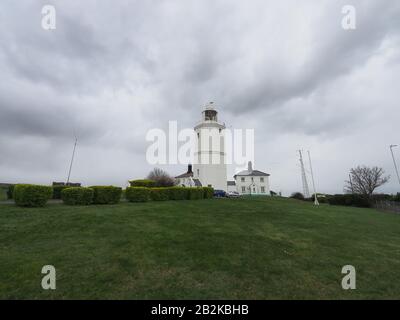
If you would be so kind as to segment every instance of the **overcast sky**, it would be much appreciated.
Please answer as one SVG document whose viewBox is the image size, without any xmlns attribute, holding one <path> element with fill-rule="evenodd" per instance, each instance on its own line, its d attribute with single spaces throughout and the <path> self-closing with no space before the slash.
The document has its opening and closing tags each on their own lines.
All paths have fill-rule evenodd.
<svg viewBox="0 0 400 320">
<path fill-rule="evenodd" d="M 1 0 L 0 5 L 0 182 L 49 183 L 66 180 L 75 132 L 79 139 L 71 180 L 85 184 L 112 184 L 125 186 L 128 179 L 144 177 L 152 167 L 146 162 L 145 153 L 149 143 L 145 139 L 147 131 L 153 128 L 166 128 L 169 120 L 177 120 L 180 128 L 193 127 L 200 119 L 202 107 L 209 101 L 215 102 L 221 120 L 233 128 L 255 128 L 255 168 L 270 173 L 271 189 L 286 194 L 302 189 L 297 149 L 311 150 L 317 187 L 320 192 L 341 193 L 350 168 L 357 165 L 380 166 L 393 178 L 380 192 L 395 192 L 399 190 L 389 149 L 390 144 L 400 144 L 400 0 L 354 1 L 311 0 L 249 1 L 162 0 L 118 1 L 29 1 Z M 56 30 L 44 30 L 41 25 L 42 7 L 48 3 L 56 7 Z M 347 3 L 357 8 L 356 30 L 343 30 L 342 25 L 342 8 Z M 183 165 L 163 167 L 174 175 L 186 171 Z M 400 147 L 394 152 L 400 164 Z"/>
</svg>

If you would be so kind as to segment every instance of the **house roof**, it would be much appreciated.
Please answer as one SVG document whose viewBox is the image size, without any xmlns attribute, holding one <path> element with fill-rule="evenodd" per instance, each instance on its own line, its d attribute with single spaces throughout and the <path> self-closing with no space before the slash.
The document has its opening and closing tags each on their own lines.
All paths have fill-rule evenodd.
<svg viewBox="0 0 400 320">
<path fill-rule="evenodd" d="M 187 172 L 185 173 L 177 176 L 174 178 L 184 178 L 193 177 L 193 172 L 189 173 Z"/>
<path fill-rule="evenodd" d="M 8 183 L 0 183 L 0 187 L 7 187 L 7 188 L 12 185 L 14 184 Z"/>
<path fill-rule="evenodd" d="M 234 175 L 234 177 L 239 176 L 270 176 L 270 174 L 257 170 L 243 170 Z"/>
<path fill-rule="evenodd" d="M 199 179 L 193 179 L 194 182 L 196 187 L 201 187 L 202 185 Z"/>
<path fill-rule="evenodd" d="M 236 184 L 236 182 L 234 181 L 227 181 L 227 186 L 235 186 Z"/>
</svg>

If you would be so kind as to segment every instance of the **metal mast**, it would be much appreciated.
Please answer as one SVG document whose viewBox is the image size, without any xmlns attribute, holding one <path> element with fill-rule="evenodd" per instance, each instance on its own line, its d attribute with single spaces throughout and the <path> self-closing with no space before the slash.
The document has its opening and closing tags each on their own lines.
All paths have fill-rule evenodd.
<svg viewBox="0 0 400 320">
<path fill-rule="evenodd" d="M 310 154 L 310 151 L 308 151 L 308 155 L 310 168 L 311 175 L 313 188 L 314 194 L 314 203 L 315 205 L 319 205 L 315 184 L 312 165 Z"/>
<path fill-rule="evenodd" d="M 400 178 L 396 162 L 393 152 L 393 148 L 398 146 L 396 145 L 390 145 L 390 149 L 394 165 L 398 180 L 398 181 L 400 185 Z"/>
<path fill-rule="evenodd" d="M 71 169 L 72 171 L 72 166 L 74 158 L 77 142 L 77 137 L 75 137 L 75 141 L 73 151 L 71 160 L 69 169 L 67 181 L 67 186 L 68 184 L 70 179 Z"/>
<path fill-rule="evenodd" d="M 305 199 L 310 197 L 308 184 L 307 181 L 304 165 L 303 161 L 302 154 L 301 150 L 298 150 L 300 157 L 301 174 L 302 178 L 303 191 Z"/>
</svg>

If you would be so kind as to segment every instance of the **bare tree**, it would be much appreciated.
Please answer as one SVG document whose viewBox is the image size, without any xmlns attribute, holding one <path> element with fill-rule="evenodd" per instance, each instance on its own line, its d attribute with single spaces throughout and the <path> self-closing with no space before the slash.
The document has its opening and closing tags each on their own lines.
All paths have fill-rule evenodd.
<svg viewBox="0 0 400 320">
<path fill-rule="evenodd" d="M 371 197 L 375 189 L 381 186 L 389 181 L 390 176 L 384 176 L 384 169 L 376 167 L 356 166 L 358 167 L 350 169 L 349 180 L 346 181 L 345 192 L 359 194 L 367 198 Z"/>
<path fill-rule="evenodd" d="M 155 181 L 155 185 L 158 187 L 164 187 L 173 186 L 176 184 L 176 180 L 163 170 L 158 168 L 154 168 L 148 175 L 147 178 L 151 180 Z"/>
</svg>

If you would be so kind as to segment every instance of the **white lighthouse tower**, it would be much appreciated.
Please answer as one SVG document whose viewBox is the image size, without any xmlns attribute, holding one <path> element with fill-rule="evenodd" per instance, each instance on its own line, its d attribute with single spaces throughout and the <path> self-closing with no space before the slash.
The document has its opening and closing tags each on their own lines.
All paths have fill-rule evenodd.
<svg viewBox="0 0 400 320">
<path fill-rule="evenodd" d="M 214 107 L 214 103 L 210 102 L 205 108 L 202 113 L 202 119 L 200 123 L 194 127 L 197 137 L 197 151 L 195 154 L 195 162 L 193 166 L 193 177 L 199 180 L 203 186 L 210 186 L 216 189 L 227 191 L 227 171 L 224 133 L 225 125 L 218 122 L 217 112 Z"/>
</svg>

